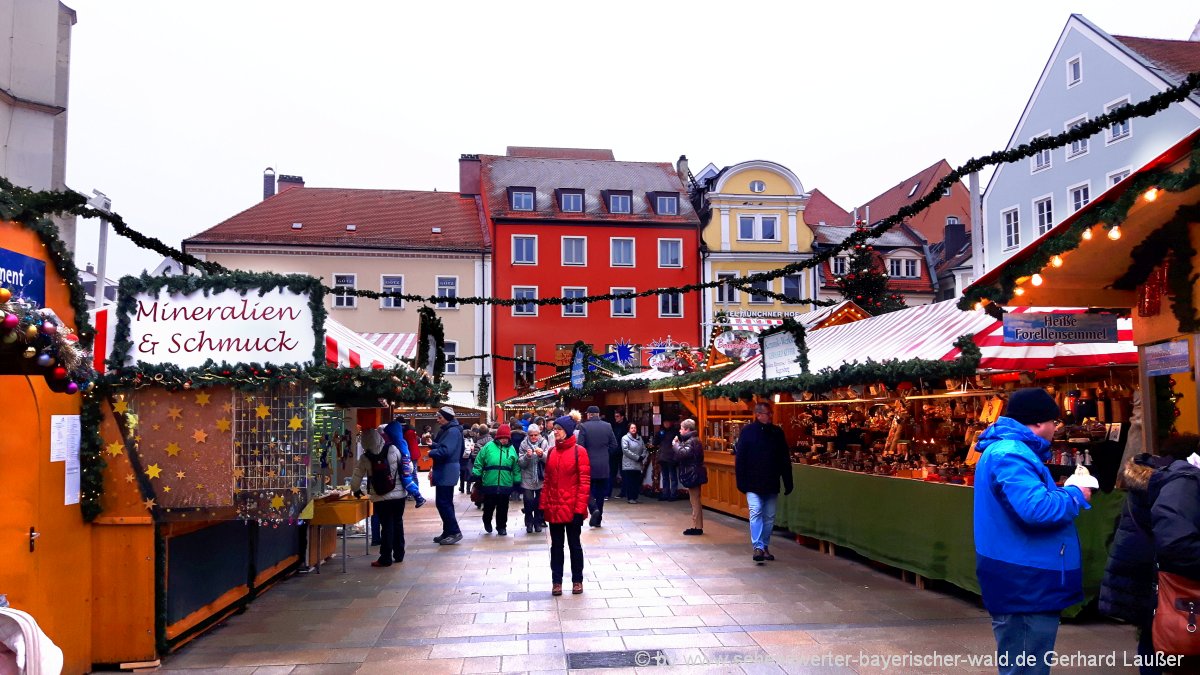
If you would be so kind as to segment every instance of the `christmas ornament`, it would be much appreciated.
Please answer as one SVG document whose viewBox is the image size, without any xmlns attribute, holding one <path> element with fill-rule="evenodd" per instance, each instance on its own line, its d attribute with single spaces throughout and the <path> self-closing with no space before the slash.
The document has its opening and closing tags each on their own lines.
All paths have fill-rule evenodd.
<svg viewBox="0 0 1200 675">
<path fill-rule="evenodd" d="M 26 327 L 25 333 L 26 339 L 31 341 L 37 338 L 39 334 L 38 326 L 34 325 L 30 325 Z"/>
<path fill-rule="evenodd" d="M 65 379 L 68 374 L 67 370 L 61 366 L 56 366 L 53 371 L 53 375 L 54 379 L 59 380 Z"/>
<path fill-rule="evenodd" d="M 23 357 L 27 359 L 33 358 L 36 354 L 36 349 L 32 347 L 27 347 L 23 353 Z"/>
<path fill-rule="evenodd" d="M 0 288 L 0 303 L 7 303 L 11 299 L 12 295 L 11 291 L 6 288 Z"/>
<path fill-rule="evenodd" d="M 69 382 L 66 388 L 67 393 L 72 395 L 78 393 L 79 389 L 79 385 L 74 382 Z"/>
<path fill-rule="evenodd" d="M 42 323 L 40 329 L 41 333 L 45 335 L 50 336 L 54 335 L 57 331 L 57 326 L 53 323 L 47 320 Z"/>
<path fill-rule="evenodd" d="M 8 313 L 3 317 L 2 325 L 5 330 L 14 330 L 17 326 L 19 322 L 19 319 L 16 314 Z"/>
<path fill-rule="evenodd" d="M 2 342 L 5 344 L 11 344 L 17 341 L 18 336 L 16 332 L 7 332 L 0 338 L 0 342 Z"/>
<path fill-rule="evenodd" d="M 54 359 L 48 354 L 43 353 L 38 355 L 36 361 L 37 365 L 41 367 L 49 367 L 53 365 Z"/>
</svg>

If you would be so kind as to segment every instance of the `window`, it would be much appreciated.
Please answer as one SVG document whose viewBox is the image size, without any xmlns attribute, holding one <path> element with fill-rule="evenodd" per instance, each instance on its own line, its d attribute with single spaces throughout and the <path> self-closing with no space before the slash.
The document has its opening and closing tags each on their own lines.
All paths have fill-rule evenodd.
<svg viewBox="0 0 1200 675">
<path fill-rule="evenodd" d="M 520 359 L 514 362 L 514 387 L 520 390 L 533 388 L 536 377 L 536 364 L 531 361 L 536 360 L 536 346 L 531 344 L 516 344 L 514 348 L 514 358 Z"/>
<path fill-rule="evenodd" d="M 1053 227 L 1053 205 L 1051 195 L 1034 201 L 1033 206 L 1035 217 L 1035 222 L 1038 236 L 1043 235 Z"/>
<path fill-rule="evenodd" d="M 1066 159 L 1069 161 L 1083 155 L 1087 154 L 1089 147 L 1089 138 L 1083 138 L 1071 142 L 1067 147 Z M 1084 115 L 1068 122 L 1065 127 L 1067 131 L 1073 130 L 1087 122 L 1088 116 Z"/>
<path fill-rule="evenodd" d="M 888 259 L 888 276 L 893 277 L 898 277 L 902 276 L 903 269 L 902 260 L 900 259 Z"/>
<path fill-rule="evenodd" d="M 632 298 L 612 299 L 610 313 L 612 317 L 634 317 L 636 312 L 636 299 Z M 636 288 L 610 288 L 610 293 L 615 294 L 636 292 Z"/>
<path fill-rule="evenodd" d="M 1080 83 L 1082 79 L 1082 63 L 1081 56 L 1076 56 L 1067 61 L 1066 67 L 1067 87 L 1072 87 Z"/>
<path fill-rule="evenodd" d="M 1090 202 L 1090 184 L 1084 183 L 1079 185 L 1068 188 L 1068 193 L 1073 212 L 1081 209 Z"/>
<path fill-rule="evenodd" d="M 908 278 L 915 278 L 919 276 L 920 270 L 919 261 L 915 259 L 904 259 L 904 276 Z"/>
<path fill-rule="evenodd" d="M 537 235 L 514 235 L 512 239 L 513 243 L 513 264 L 528 265 L 537 265 Z"/>
<path fill-rule="evenodd" d="M 560 207 L 563 212 L 583 212 L 584 197 L 583 193 L 579 191 L 560 191 Z"/>
<path fill-rule="evenodd" d="M 1131 118 L 1120 122 L 1115 122 L 1110 125 L 1107 130 L 1107 143 L 1114 143 L 1125 139 L 1131 136 Z M 1130 101 L 1129 97 L 1124 97 L 1105 106 L 1105 112 L 1106 114 L 1124 105 L 1128 105 Z"/>
<path fill-rule="evenodd" d="M 457 297 L 457 290 L 458 278 L 455 276 L 436 276 L 437 293 L 437 297 L 446 298 L 453 298 Z M 457 308 L 457 304 L 445 302 L 438 302 L 437 308 Z"/>
<path fill-rule="evenodd" d="M 947 197 L 952 196 L 952 187 L 946 187 L 945 189 L 944 187 L 942 194 Z"/>
<path fill-rule="evenodd" d="M 610 238 L 610 265 L 614 267 L 623 266 L 627 266 L 631 267 L 635 265 L 634 242 L 634 238 Z"/>
<path fill-rule="evenodd" d="M 382 275 L 380 290 L 384 293 L 403 293 L 403 275 Z M 380 309 L 403 309 L 403 299 L 392 297 L 382 297 L 380 300 Z"/>
<path fill-rule="evenodd" d="M 920 181 L 917 181 L 912 187 L 909 192 L 907 196 L 908 198 L 912 198 L 916 193 L 920 185 Z"/>
<path fill-rule="evenodd" d="M 749 186 L 750 192 L 755 193 L 761 193 L 765 191 L 765 182 L 760 180 L 755 180 L 750 182 Z"/>
<path fill-rule="evenodd" d="M 764 294 L 751 292 L 749 303 L 760 304 L 769 303 L 773 302 L 772 298 Z M 753 282 L 749 285 L 752 290 L 772 292 L 770 280 Z"/>
<path fill-rule="evenodd" d="M 726 283 L 716 287 L 716 300 L 723 303 L 730 302 L 737 302 L 737 290 L 732 286 Z M 738 272 L 719 272 L 716 276 L 717 280 L 727 280 L 737 278 Z"/>
<path fill-rule="evenodd" d="M 357 296 L 346 293 L 337 291 L 352 291 L 356 289 L 356 274 L 334 274 L 334 286 L 335 292 L 333 298 L 333 308 L 356 308 L 357 304 Z"/>
<path fill-rule="evenodd" d="M 835 276 L 844 276 L 847 272 L 849 264 L 849 257 L 842 255 L 834 257 L 831 261 L 832 271 Z"/>
<path fill-rule="evenodd" d="M 511 193 L 511 202 L 513 210 L 524 211 L 530 211 L 534 210 L 534 191 L 514 190 Z"/>
<path fill-rule="evenodd" d="M 960 222 L 958 216 L 947 216 L 946 221 L 946 225 L 956 225 Z"/>
<path fill-rule="evenodd" d="M 562 265 L 580 266 L 586 265 L 586 238 L 582 237 L 562 237 Z"/>
<path fill-rule="evenodd" d="M 1039 151 L 1030 158 L 1031 164 L 1031 173 L 1035 173 L 1050 168 L 1052 164 L 1052 157 L 1051 150 L 1044 149 Z M 1047 131 L 1031 139 L 1031 141 L 1043 138 L 1048 138 L 1051 134 Z"/>
<path fill-rule="evenodd" d="M 682 295 L 679 293 L 664 293 L 659 295 L 659 317 L 683 317 L 682 302 Z"/>
<path fill-rule="evenodd" d="M 659 267 L 682 267 L 682 239 L 659 239 Z"/>
<path fill-rule="evenodd" d="M 783 293 L 791 302 L 796 303 L 803 297 L 803 288 L 804 290 L 803 276 L 799 275 L 783 276 Z"/>
<path fill-rule="evenodd" d="M 512 316 L 537 316 L 538 312 L 538 305 L 530 302 L 528 303 L 520 303 L 512 305 Z M 512 292 L 513 299 L 518 300 L 532 300 L 537 298 L 537 287 L 513 287 Z"/>
<path fill-rule="evenodd" d="M 1007 250 L 1016 248 L 1020 246 L 1020 232 L 1019 213 L 1018 209 L 1014 208 L 1009 210 L 1002 212 L 1002 218 L 1004 225 L 1004 249 Z"/>
<path fill-rule="evenodd" d="M 1107 185 L 1110 187 L 1114 186 L 1126 178 L 1131 174 L 1131 167 L 1127 167 L 1111 173 L 1107 175 Z"/>
<path fill-rule="evenodd" d="M 446 340 L 444 343 L 444 352 L 446 360 L 444 374 L 457 374 L 458 363 L 454 360 L 457 356 L 457 341 Z"/>
<path fill-rule="evenodd" d="M 656 213 L 660 215 L 678 215 L 678 197 L 673 195 L 667 196 L 659 195 L 656 199 Z"/>
<path fill-rule="evenodd" d="M 587 305 L 582 303 L 569 303 L 562 305 L 562 316 L 567 317 L 587 317 Z M 576 287 L 572 288 L 564 287 L 562 290 L 564 299 L 583 298 L 587 293 L 586 287 Z"/>
<path fill-rule="evenodd" d="M 739 219 L 739 226 L 738 239 L 745 241 L 779 241 L 778 219 L 776 216 L 761 216 L 741 215 Z"/>
<path fill-rule="evenodd" d="M 631 212 L 631 194 L 624 194 L 615 193 L 609 195 L 609 209 L 610 213 L 619 214 L 627 214 Z"/>
</svg>

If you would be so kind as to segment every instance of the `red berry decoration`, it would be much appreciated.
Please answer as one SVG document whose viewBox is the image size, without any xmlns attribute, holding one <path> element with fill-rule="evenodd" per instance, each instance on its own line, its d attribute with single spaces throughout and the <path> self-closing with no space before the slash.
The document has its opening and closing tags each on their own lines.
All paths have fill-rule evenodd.
<svg viewBox="0 0 1200 675">
<path fill-rule="evenodd" d="M 66 369 L 62 366 L 54 367 L 53 373 L 53 377 L 57 380 L 61 380 L 66 378 L 68 373 Z"/>
</svg>

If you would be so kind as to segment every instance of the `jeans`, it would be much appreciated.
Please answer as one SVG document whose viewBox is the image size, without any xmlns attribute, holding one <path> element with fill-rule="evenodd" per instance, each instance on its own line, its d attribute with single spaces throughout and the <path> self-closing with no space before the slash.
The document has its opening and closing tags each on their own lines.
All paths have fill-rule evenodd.
<svg viewBox="0 0 1200 675">
<path fill-rule="evenodd" d="M 373 511 L 370 517 L 370 541 L 372 546 L 380 545 L 381 540 L 381 529 L 378 511 L 377 508 L 373 507 Z"/>
<path fill-rule="evenodd" d="M 402 498 L 377 501 L 372 505 L 379 518 L 380 528 L 380 554 L 379 561 L 385 564 L 393 562 L 402 562 L 405 554 L 405 543 L 403 525 L 403 516 L 406 500 Z"/>
<path fill-rule="evenodd" d="M 679 488 L 679 483 L 678 464 L 673 462 L 660 462 L 661 488 L 661 493 L 660 498 L 665 499 L 675 499 Z"/>
<path fill-rule="evenodd" d="M 1046 653 L 1053 650 L 1059 625 L 1060 617 L 1059 612 L 992 615 L 993 630 L 997 643 L 1000 675 L 1019 674 L 1050 674 L 1050 667 L 1045 660 Z"/>
<path fill-rule="evenodd" d="M 485 494 L 483 497 L 482 519 L 486 529 L 490 530 L 494 513 L 496 527 L 498 530 L 507 531 L 507 524 L 508 510 L 510 498 L 509 492 L 506 491 L 500 494 Z"/>
<path fill-rule="evenodd" d="M 564 569 L 564 554 L 563 550 L 564 538 L 570 550 L 571 570 L 572 583 L 582 583 L 583 579 L 584 558 L 580 539 L 581 525 L 570 523 L 551 523 L 549 526 L 551 542 L 551 556 L 552 584 L 562 584 Z"/>
<path fill-rule="evenodd" d="M 640 495 L 642 472 L 639 470 L 624 470 L 621 472 L 622 478 L 622 494 L 625 499 L 630 500 L 637 500 Z"/>
<path fill-rule="evenodd" d="M 746 494 L 749 509 L 750 534 L 753 547 L 757 549 L 767 549 L 773 529 L 776 513 L 778 494 L 761 494 L 750 492 Z"/>
<path fill-rule="evenodd" d="M 600 524 L 603 515 L 604 499 L 608 493 L 610 481 L 609 479 L 598 479 L 592 478 L 590 485 L 590 495 L 588 507 L 592 518 L 593 525 Z"/>
<path fill-rule="evenodd" d="M 535 527 L 540 528 L 544 527 L 545 523 L 544 511 L 540 507 L 541 489 L 534 490 L 525 488 L 523 491 L 523 504 L 524 522 L 527 527 Z"/>
<path fill-rule="evenodd" d="M 454 490 L 454 486 L 444 486 L 438 485 L 435 489 L 436 493 L 435 502 L 443 524 L 442 536 L 460 534 L 461 532 L 457 520 L 453 500 Z"/>
</svg>

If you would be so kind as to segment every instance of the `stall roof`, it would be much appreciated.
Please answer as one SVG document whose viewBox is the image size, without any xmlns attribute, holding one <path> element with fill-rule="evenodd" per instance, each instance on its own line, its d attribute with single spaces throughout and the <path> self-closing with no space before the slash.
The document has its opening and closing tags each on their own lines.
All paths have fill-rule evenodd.
<svg viewBox="0 0 1200 675">
<path fill-rule="evenodd" d="M 395 357 L 402 359 L 415 359 L 417 355 L 417 333 L 380 333 L 368 332 L 359 334 L 368 341 Z"/>
<path fill-rule="evenodd" d="M 982 352 L 980 370 L 1040 370 L 1053 367 L 1071 367 L 1136 364 L 1136 349 L 1132 343 L 1131 320 L 1118 320 L 1120 342 L 1116 344 L 1059 344 L 1003 345 L 1002 322 L 983 312 L 958 310 L 955 300 L 913 307 L 848 324 L 834 326 L 809 333 L 806 340 L 810 372 L 815 373 L 825 368 L 837 368 L 848 362 L 925 359 L 930 360 L 952 360 L 960 354 L 954 343 L 961 335 L 973 334 Z M 762 379 L 761 355 L 743 364 L 720 381 L 721 385 Z M 1086 310 L 1078 308 L 1046 308 L 1012 307 L 1009 312 L 1045 312 L 1078 313 Z"/>
<path fill-rule="evenodd" d="M 852 301 L 846 300 L 836 305 L 818 308 L 798 316 L 794 319 L 808 330 L 823 328 L 825 324 L 832 323 L 836 320 L 847 320 L 852 321 L 870 317 L 869 313 L 864 310 Z M 741 330 L 757 333 L 783 324 L 783 318 L 747 317 L 729 316 L 724 323 L 734 330 Z"/>
</svg>

